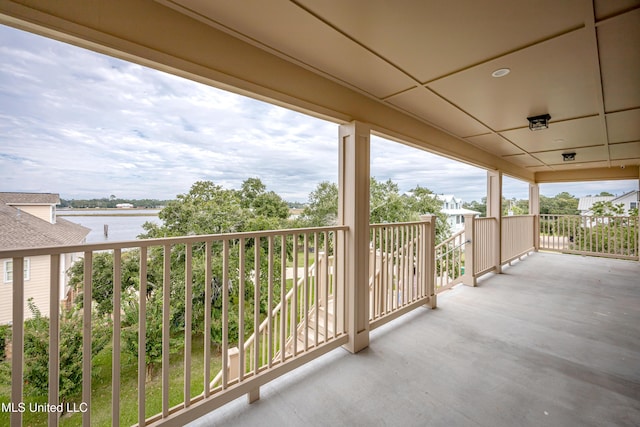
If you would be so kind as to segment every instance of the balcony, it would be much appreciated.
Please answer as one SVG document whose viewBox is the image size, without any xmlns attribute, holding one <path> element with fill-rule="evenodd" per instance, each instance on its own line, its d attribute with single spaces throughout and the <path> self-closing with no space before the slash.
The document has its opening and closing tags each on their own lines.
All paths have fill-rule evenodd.
<svg viewBox="0 0 640 427">
<path fill-rule="evenodd" d="M 601 246 L 619 239 L 605 221 L 587 225 L 539 216 L 539 184 L 602 180 L 638 180 L 640 170 L 638 120 L 638 45 L 640 9 L 625 2 L 566 2 L 554 15 L 539 12 L 559 3 L 490 2 L 482 8 L 451 3 L 434 8 L 426 2 L 378 3 L 359 1 L 330 5 L 326 2 L 203 2 L 184 0 L 89 1 L 87 5 L 43 0 L 1 0 L 0 22 L 340 123 L 338 227 L 127 242 L 121 244 L 0 251 L 0 259 L 12 259 L 12 271 L 20 272 L 29 256 L 51 256 L 51 313 L 59 312 L 60 260 L 63 254 L 81 252 L 85 263 L 83 327 L 91 326 L 91 259 L 106 250 L 118 261 L 129 251 L 138 250 L 140 289 L 146 284 L 149 259 L 163 267 L 155 283 L 163 289 L 160 316 L 145 316 L 145 295 L 139 296 L 140 328 L 161 320 L 162 360 L 160 408 L 146 413 L 145 351 L 137 355 L 137 400 L 121 402 L 120 309 L 114 310 L 113 364 L 110 417 L 117 426 L 123 405 L 136 405 L 138 424 L 179 425 L 206 415 L 202 423 L 292 424 L 575 425 L 635 425 L 640 417 L 638 359 L 638 218 L 629 218 L 626 244 Z M 372 134 L 487 169 L 487 219 L 465 219 L 465 232 L 435 247 L 432 223 L 369 226 L 370 138 Z M 201 372 L 192 373 L 189 334 L 185 334 L 184 378 L 199 376 L 200 386 L 169 387 L 169 368 L 171 346 L 169 281 L 182 279 L 187 297 L 197 284 L 210 284 L 203 293 L 204 329 L 212 328 L 211 303 L 220 304 L 220 353 L 213 353 L 205 333 Z M 25 313 L 22 276 L 13 274 L 13 345 L 11 402 L 23 401 L 23 318 Z M 529 214 L 523 217 L 501 218 L 502 174 L 529 182 Z M 547 113 L 553 115 L 549 129 L 530 133 L 527 116 Z M 84 357 L 82 401 L 91 407 L 91 359 Z M 59 355 L 50 351 L 50 384 L 57 384 Z M 243 311 L 235 328 L 228 328 L 236 294 Z M 59 348 L 57 315 L 52 317 L 49 349 Z M 83 335 L 82 354 L 91 354 L 91 334 Z M 60 393 L 53 385 L 47 402 L 57 405 Z M 12 427 L 23 424 L 22 412 L 11 413 Z M 184 261 L 182 269 L 171 271 L 171 257 Z M 609 257 L 624 255 L 630 260 L 585 257 L 585 253 Z M 92 425 L 92 411 L 82 413 L 83 425 Z M 114 303 L 119 306 L 119 281 L 114 279 Z M 48 424 L 58 426 L 58 414 L 49 413 Z M 543 249 L 577 254 L 563 255 L 534 252 Z M 237 399 L 245 394 L 255 403 L 250 407 Z M 280 264 L 292 253 L 292 267 Z M 145 333 L 140 333 L 139 348 L 145 348 Z M 574 153 L 574 161 L 564 162 L 564 154 Z"/>
<path fill-rule="evenodd" d="M 421 308 L 372 332 L 370 346 L 356 355 L 337 350 L 264 386 L 260 402 L 250 405 L 242 398 L 195 421 L 193 426 L 216 425 L 333 425 L 525 426 L 530 425 L 632 426 L 640 419 L 640 312 L 639 266 L 636 262 L 540 252 L 504 268 L 503 274 L 488 275 L 478 280 L 478 287 L 457 287 L 440 295 L 436 311 Z"/>
<path fill-rule="evenodd" d="M 485 424 L 535 423 L 553 414 L 558 422 L 613 419 L 621 421 L 638 409 L 637 384 L 640 290 L 636 285 L 640 266 L 634 261 L 535 252 L 538 215 L 497 218 L 476 218 L 466 217 L 464 230 L 435 246 L 433 216 L 416 223 L 369 225 L 366 250 L 350 252 L 351 229 L 345 226 L 184 237 L 0 252 L 0 258 L 12 258 L 18 272 L 27 256 L 51 256 L 50 313 L 59 313 L 59 259 L 63 254 L 81 252 L 84 259 L 83 308 L 77 321 L 90 331 L 93 320 L 94 258 L 107 251 L 113 258 L 111 337 L 111 419 L 130 425 L 132 420 L 121 419 L 124 407 L 136 406 L 138 425 L 180 425 L 203 416 L 202 426 L 221 420 L 250 423 L 265 419 L 300 423 L 323 419 L 322 423 L 416 422 L 459 423 L 466 419 Z M 13 315 L 12 402 L 24 402 L 23 318 L 25 297 L 20 275 L 13 275 Z M 121 288 L 125 259 L 134 258 L 141 289 L 150 289 L 152 265 L 162 266 L 156 288 L 160 295 L 155 312 L 149 294 L 135 294 L 138 322 L 126 325 Z M 137 402 L 122 399 L 124 334 L 127 327 L 137 332 Z M 637 258 L 637 218 L 599 220 L 612 228 L 616 220 L 625 231 L 609 231 L 608 237 L 625 236 L 624 256 Z M 60 319 L 52 315 L 49 336 L 49 357 L 49 384 L 57 384 L 60 373 Z M 83 426 L 93 424 L 92 356 L 82 357 L 82 402 L 89 410 L 82 415 Z M 150 398 L 147 381 L 147 351 L 156 344 L 161 348 L 160 397 Z M 170 384 L 174 340 L 181 339 L 181 387 Z M 349 277 L 350 259 L 364 259 L 368 278 L 365 288 Z M 197 311 L 203 314 L 203 354 L 194 357 Z M 93 334 L 82 333 L 82 355 L 92 355 Z M 49 387 L 48 405 L 60 404 L 59 388 Z M 358 334 L 364 334 L 368 344 L 354 351 L 350 344 Z M 246 394 L 250 402 L 263 401 L 249 409 L 235 400 Z M 555 234 L 563 235 L 564 220 L 556 219 Z M 183 292 L 184 305 L 176 308 L 176 290 Z M 12 425 L 21 425 L 21 412 L 12 413 Z M 59 413 L 49 413 L 49 425 L 57 425 Z M 151 400 L 161 404 L 156 414 L 150 408 Z M 461 282 L 478 288 L 452 287 Z M 327 415 L 327 407 L 342 408 Z M 211 340 L 218 336 L 219 352 Z"/>
</svg>

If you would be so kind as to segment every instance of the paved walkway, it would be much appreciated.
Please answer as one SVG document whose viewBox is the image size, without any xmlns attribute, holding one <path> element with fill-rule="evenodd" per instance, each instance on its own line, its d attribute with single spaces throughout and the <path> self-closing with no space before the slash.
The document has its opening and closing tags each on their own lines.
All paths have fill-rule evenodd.
<svg viewBox="0 0 640 427">
<path fill-rule="evenodd" d="M 370 347 L 353 356 L 340 348 L 261 388 L 261 400 L 249 405 L 243 397 L 201 419 L 193 425 L 248 426 L 484 426 L 488 427 L 555 426 L 640 426 L 640 263 L 636 262 L 545 253 L 537 253 L 505 269 L 504 274 L 487 276 L 476 288 L 458 287 L 440 296 L 438 310 L 420 309 L 373 331 Z"/>
</svg>

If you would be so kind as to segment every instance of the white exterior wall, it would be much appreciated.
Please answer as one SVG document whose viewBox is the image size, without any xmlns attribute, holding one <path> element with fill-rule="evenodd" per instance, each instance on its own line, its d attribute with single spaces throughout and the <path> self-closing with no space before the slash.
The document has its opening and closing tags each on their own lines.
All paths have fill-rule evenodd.
<svg viewBox="0 0 640 427">
<path fill-rule="evenodd" d="M 628 215 L 630 210 L 633 208 L 631 203 L 635 203 L 635 207 L 638 207 L 638 193 L 635 192 L 627 194 L 625 197 L 622 197 L 611 202 L 615 205 L 622 203 L 624 206 L 624 215 Z"/>
<path fill-rule="evenodd" d="M 38 256 L 36 257 L 30 257 L 29 275 L 29 279 L 25 281 L 25 318 L 32 318 L 30 310 L 27 307 L 27 300 L 32 297 L 36 305 L 44 317 L 49 315 L 49 288 L 50 256 Z M 12 283 L 4 281 L 5 277 L 5 273 L 4 269 L 6 258 L 0 261 L 0 324 L 6 324 L 12 322 Z"/>
</svg>

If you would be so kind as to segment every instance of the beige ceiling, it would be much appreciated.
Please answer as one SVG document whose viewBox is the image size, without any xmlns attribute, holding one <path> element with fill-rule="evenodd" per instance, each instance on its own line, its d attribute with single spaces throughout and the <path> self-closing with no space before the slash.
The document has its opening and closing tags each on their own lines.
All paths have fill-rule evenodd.
<svg viewBox="0 0 640 427">
<path fill-rule="evenodd" d="M 535 1 L 473 0 L 291 0 L 247 0 L 225 1 L 193 0 L 159 0 L 164 4 L 252 44 L 360 92 L 378 101 L 435 126 L 479 148 L 533 172 L 640 165 L 640 0 L 539 0 Z M 527 116 L 551 114 L 549 129 L 535 132 L 529 131 Z M 509 68 L 511 73 L 495 79 L 490 73 L 500 68 Z M 561 155 L 567 152 L 576 152 L 575 162 L 564 162 Z"/>
</svg>

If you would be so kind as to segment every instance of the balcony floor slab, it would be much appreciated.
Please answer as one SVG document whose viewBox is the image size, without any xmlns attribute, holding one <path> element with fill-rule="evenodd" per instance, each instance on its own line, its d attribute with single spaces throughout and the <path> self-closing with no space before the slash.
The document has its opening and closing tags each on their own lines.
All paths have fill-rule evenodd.
<svg viewBox="0 0 640 427">
<path fill-rule="evenodd" d="M 536 253 L 504 269 L 503 274 L 485 276 L 476 288 L 457 287 L 439 297 L 439 309 L 419 309 L 372 332 L 370 346 L 354 356 L 340 348 L 262 387 L 260 400 L 252 404 L 239 399 L 195 421 L 192 426 L 219 425 L 248 426 L 280 425 L 289 426 L 363 425 L 416 426 L 635 426 L 640 424 L 640 266 L 638 262 L 545 253 Z"/>
</svg>

